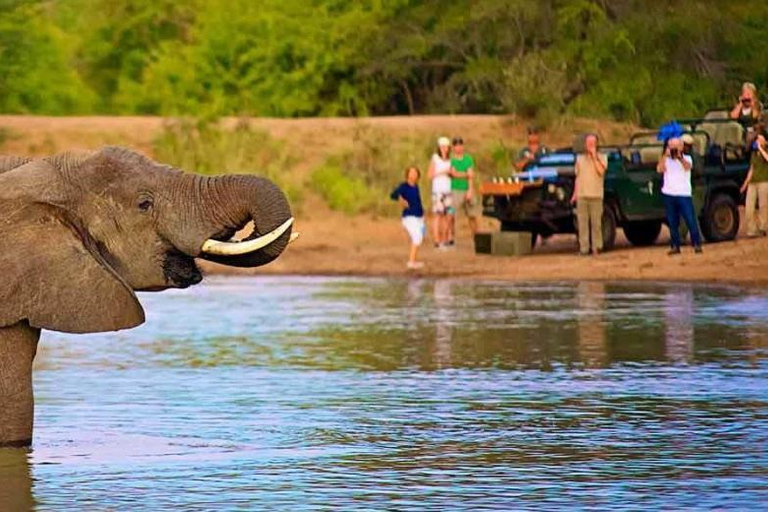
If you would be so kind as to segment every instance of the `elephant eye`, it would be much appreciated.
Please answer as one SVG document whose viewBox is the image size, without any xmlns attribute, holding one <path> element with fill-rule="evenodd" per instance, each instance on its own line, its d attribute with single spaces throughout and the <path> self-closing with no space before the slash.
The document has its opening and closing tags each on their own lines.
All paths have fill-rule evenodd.
<svg viewBox="0 0 768 512">
<path fill-rule="evenodd" d="M 138 203 L 138 207 L 142 212 L 146 212 L 150 210 L 152 208 L 153 204 L 153 203 L 152 199 L 148 198 L 144 198 Z"/>
</svg>

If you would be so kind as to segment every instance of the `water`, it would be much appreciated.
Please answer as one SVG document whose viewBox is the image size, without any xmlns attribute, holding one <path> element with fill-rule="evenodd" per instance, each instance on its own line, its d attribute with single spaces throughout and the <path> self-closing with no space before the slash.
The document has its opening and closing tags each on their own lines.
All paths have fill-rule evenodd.
<svg viewBox="0 0 768 512">
<path fill-rule="evenodd" d="M 45 332 L 36 368 L 37 426 L 33 451 L 0 450 L 0 502 L 6 509 L 77 510 L 390 509 L 421 510 L 583 508 L 605 509 L 760 508 L 768 501 L 768 292 L 741 288 L 650 284 L 510 284 L 439 281 L 276 277 L 272 278 L 214 278 L 193 289 L 140 296 L 149 318 L 143 327 L 119 333 L 79 336 Z"/>
</svg>

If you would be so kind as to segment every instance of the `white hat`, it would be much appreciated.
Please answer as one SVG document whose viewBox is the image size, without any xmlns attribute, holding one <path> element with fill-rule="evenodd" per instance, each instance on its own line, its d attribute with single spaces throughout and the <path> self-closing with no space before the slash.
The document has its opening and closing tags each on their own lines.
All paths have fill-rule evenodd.
<svg viewBox="0 0 768 512">
<path fill-rule="evenodd" d="M 443 137 L 438 138 L 437 142 L 438 146 L 444 146 L 449 147 L 451 144 L 449 138 L 443 136 Z"/>
<path fill-rule="evenodd" d="M 692 135 L 685 133 L 687 134 L 682 135 L 681 140 L 684 144 L 694 144 L 694 139 L 692 136 Z"/>
</svg>

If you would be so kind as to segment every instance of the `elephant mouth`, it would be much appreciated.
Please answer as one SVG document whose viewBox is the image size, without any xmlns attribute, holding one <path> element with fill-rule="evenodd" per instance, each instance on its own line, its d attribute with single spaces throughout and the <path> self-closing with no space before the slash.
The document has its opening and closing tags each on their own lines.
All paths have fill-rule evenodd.
<svg viewBox="0 0 768 512">
<path fill-rule="evenodd" d="M 202 275 L 193 258 L 177 250 L 172 250 L 163 255 L 162 269 L 165 280 L 170 285 L 177 288 L 185 288 L 197 284 L 202 281 Z"/>
</svg>

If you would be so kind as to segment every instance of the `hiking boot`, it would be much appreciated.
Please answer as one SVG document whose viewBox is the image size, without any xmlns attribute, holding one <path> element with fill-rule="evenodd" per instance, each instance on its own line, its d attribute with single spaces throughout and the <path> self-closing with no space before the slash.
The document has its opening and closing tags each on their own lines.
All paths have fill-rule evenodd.
<svg viewBox="0 0 768 512">
<path fill-rule="evenodd" d="M 697 254 L 702 254 L 703 252 L 702 246 L 698 245 L 694 247 L 694 252 Z"/>
<path fill-rule="evenodd" d="M 682 253 L 681 252 L 680 247 L 672 247 L 668 252 L 667 254 L 670 256 L 674 255 L 678 255 Z"/>
</svg>

